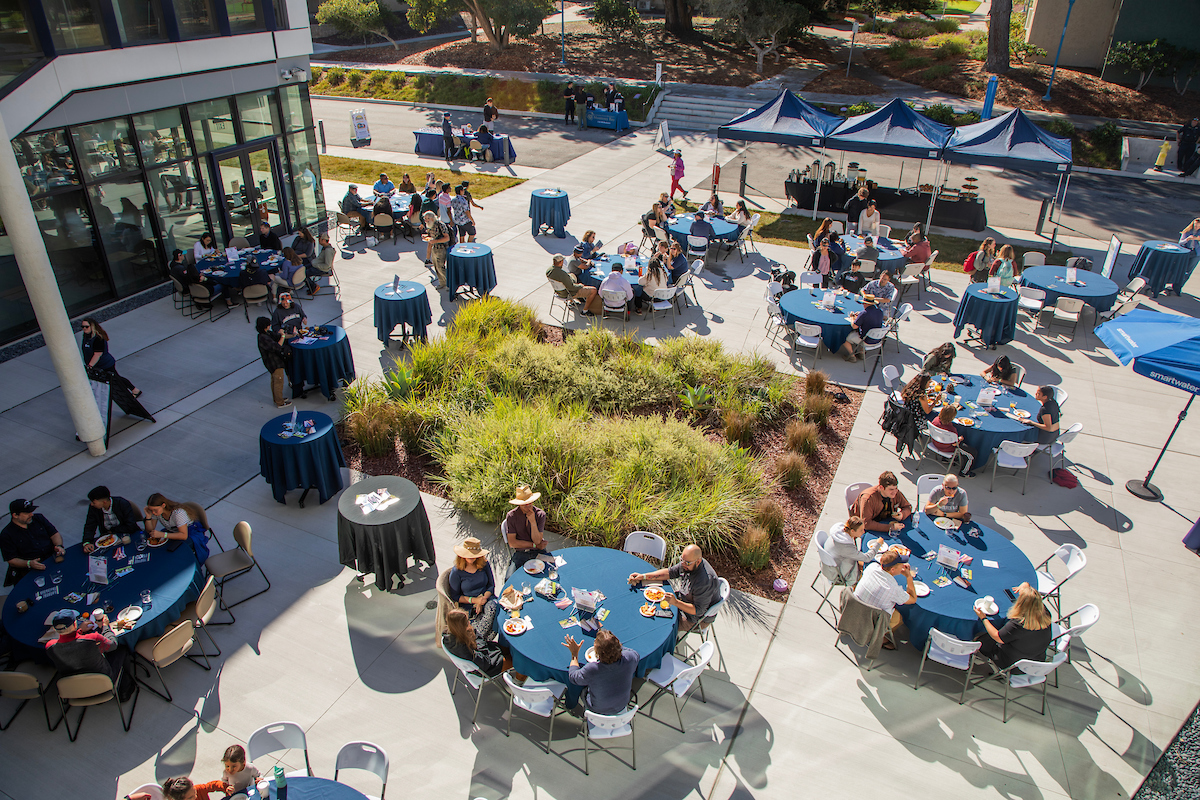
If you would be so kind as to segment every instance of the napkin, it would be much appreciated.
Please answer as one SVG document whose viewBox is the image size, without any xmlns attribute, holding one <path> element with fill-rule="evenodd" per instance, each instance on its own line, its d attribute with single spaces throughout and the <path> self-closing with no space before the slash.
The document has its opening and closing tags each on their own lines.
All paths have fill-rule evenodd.
<svg viewBox="0 0 1200 800">
<path fill-rule="evenodd" d="M 535 627 L 530 617 L 527 614 L 523 619 L 525 623 L 527 630 L 531 630 Z"/>
</svg>

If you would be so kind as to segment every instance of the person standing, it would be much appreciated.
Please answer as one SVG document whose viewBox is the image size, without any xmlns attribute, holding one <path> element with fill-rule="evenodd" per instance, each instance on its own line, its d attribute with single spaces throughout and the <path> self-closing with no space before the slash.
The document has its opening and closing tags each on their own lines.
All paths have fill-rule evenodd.
<svg viewBox="0 0 1200 800">
<path fill-rule="evenodd" d="M 442 129 L 444 144 L 445 157 L 448 164 L 453 161 L 455 154 L 455 138 L 449 112 L 445 112 L 443 116 L 442 125 Z"/>
<path fill-rule="evenodd" d="M 135 398 L 141 395 L 142 391 L 134 386 L 132 382 L 117 374 L 115 358 L 108 352 L 108 344 L 109 336 L 95 319 L 89 317 L 83 319 L 81 323 L 82 335 L 81 349 L 84 361 L 87 367 L 91 369 L 106 370 L 111 372 L 116 380 L 126 387 Z"/>
<path fill-rule="evenodd" d="M 464 194 L 465 190 L 462 184 L 454 187 L 455 195 L 450 202 L 450 211 L 453 222 L 457 229 L 458 236 L 460 241 L 474 242 L 476 235 L 476 227 L 470 209 L 470 204 Z"/>
<path fill-rule="evenodd" d="M 483 108 L 483 124 L 490 127 L 491 131 L 495 131 L 495 123 L 499 116 L 499 112 L 493 101 L 493 98 L 488 97 Z"/>
<path fill-rule="evenodd" d="M 582 83 L 576 87 L 575 102 L 576 109 L 578 116 L 578 130 L 586 130 L 588 126 L 587 121 L 588 99 L 588 94 L 586 89 Z"/>
<path fill-rule="evenodd" d="M 564 124 L 571 124 L 575 122 L 576 102 L 576 91 L 574 81 L 568 81 L 563 91 L 564 107 Z"/>
<path fill-rule="evenodd" d="M 1177 167 L 1180 172 L 1187 172 L 1196 153 L 1197 143 L 1200 139 L 1200 118 L 1193 117 L 1190 121 L 1182 126 L 1177 132 L 1176 138 L 1177 144 Z"/>
<path fill-rule="evenodd" d="M 30 500 L 16 499 L 9 504 L 11 520 L 0 532 L 0 556 L 9 564 L 3 586 L 13 585 L 31 571 L 46 570 L 45 559 L 64 555 L 65 551 L 61 534 L 43 515 L 34 513 L 37 507 Z"/>
<path fill-rule="evenodd" d="M 681 150 L 675 150 L 673 158 L 673 162 L 671 168 L 671 186 L 669 196 L 673 201 L 676 190 L 682 191 L 684 201 L 687 201 L 687 193 L 680 183 L 685 171 Z"/>
<path fill-rule="evenodd" d="M 285 408 L 293 404 L 282 395 L 286 374 L 286 354 L 284 343 L 287 335 L 285 331 L 271 331 L 271 319 L 267 317 L 257 317 L 256 324 L 258 349 L 264 365 L 271 377 L 271 390 L 276 408 Z"/>
<path fill-rule="evenodd" d="M 450 236 L 448 228 L 439 221 L 437 215 L 431 211 L 427 211 L 423 217 L 426 232 L 422 238 L 429 246 L 429 263 L 435 273 L 435 288 L 440 290 L 446 287 L 446 273 L 447 251 L 449 246 Z"/>
</svg>

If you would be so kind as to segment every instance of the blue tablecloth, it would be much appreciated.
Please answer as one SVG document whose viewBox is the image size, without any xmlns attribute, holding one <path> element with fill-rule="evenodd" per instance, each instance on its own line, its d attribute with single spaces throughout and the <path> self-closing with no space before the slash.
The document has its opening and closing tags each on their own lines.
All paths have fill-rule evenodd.
<svg viewBox="0 0 1200 800">
<path fill-rule="evenodd" d="M 431 309 L 427 293 L 423 285 L 412 281 L 400 281 L 398 285 L 398 293 L 393 293 L 392 282 L 376 288 L 374 295 L 374 322 L 379 340 L 387 345 L 396 326 L 404 326 L 401 334 L 404 340 L 427 338 L 426 330 L 432 319 Z"/>
<path fill-rule="evenodd" d="M 240 286 L 240 277 L 250 257 L 258 262 L 260 269 L 273 273 L 283 265 L 283 256 L 278 251 L 253 249 L 244 250 L 237 262 L 230 264 L 223 253 L 216 256 L 202 259 L 197 263 L 197 267 L 204 276 L 219 284 L 236 288 Z"/>
<path fill-rule="evenodd" d="M 972 418 L 976 424 L 968 426 L 956 422 L 955 426 L 959 434 L 963 436 L 965 444 L 975 450 L 978 454 L 973 466 L 974 470 L 978 471 L 987 464 L 992 456 L 992 451 L 1003 441 L 1028 442 L 1037 441 L 1038 429 L 1009 417 L 1006 413 L 1014 402 L 1017 409 L 1035 416 L 1042 406 L 1033 395 L 1017 388 L 993 385 L 1003 390 L 1003 394 L 996 396 L 992 410 L 970 407 L 967 403 L 976 404 L 981 389 L 990 386 L 981 376 L 957 376 L 953 377 L 957 385 L 952 401 L 964 406 L 956 419 Z M 933 411 L 929 420 L 937 415 Z M 945 380 L 944 376 L 939 376 L 939 380 Z"/>
<path fill-rule="evenodd" d="M 109 616 L 112 620 L 124 607 L 141 605 L 140 593 L 147 588 L 152 592 L 152 601 L 131 630 L 118 634 L 118 640 L 131 647 L 140 640 L 158 638 L 181 615 L 186 604 L 198 597 L 203 584 L 200 566 L 189 543 L 183 540 L 173 552 L 165 545 L 145 550 L 150 556 L 148 561 L 133 565 L 133 572 L 118 579 L 113 573 L 137 555 L 136 545 L 144 537 L 137 533 L 129 545 L 118 544 L 103 552 L 109 557 L 110 583 L 105 587 L 92 584 L 88 579 L 88 556 L 82 552 L 82 544 L 67 547 L 63 563 L 46 560 L 47 570 L 27 574 L 14 586 L 3 607 L 3 621 L 6 632 L 24 645 L 40 649 L 39 639 L 47 630 L 46 620 L 53 612 L 65 608 L 88 612 L 111 602 L 114 610 Z M 39 590 L 34 582 L 36 577 L 45 576 L 45 589 L 53 588 L 52 577 L 59 570 L 63 576 L 58 595 L 38 600 L 24 615 L 17 612 L 16 603 L 21 600 L 31 600 Z M 83 595 L 83 600 L 69 605 L 64 598 L 73 592 Z M 86 603 L 87 592 L 100 591 L 99 599 L 90 604 Z M 118 561 L 114 557 L 122 548 L 126 558 Z"/>
<path fill-rule="evenodd" d="M 994 620 L 998 627 L 1012 602 L 1004 591 L 1027 581 L 1036 586 L 1035 569 L 1026 555 L 1013 543 L 996 531 L 973 522 L 964 524 L 959 531 L 943 531 L 923 512 L 916 528 L 910 527 L 884 537 L 889 544 L 900 544 L 911 549 L 910 563 L 917 569 L 917 579 L 930 587 L 930 594 L 919 598 L 915 604 L 896 606 L 908 627 L 912 646 L 923 649 L 930 627 L 968 642 L 984 630 L 973 608 L 974 601 L 990 594 L 1000 609 Z M 973 558 L 972 563 L 964 568 L 972 570 L 969 590 L 953 583 L 940 587 L 933 584 L 942 575 L 952 579 L 960 575 L 959 569 L 947 569 L 933 561 L 924 561 L 921 556 L 943 544 Z M 868 532 L 859 540 L 863 552 L 879 534 Z M 983 560 L 996 561 L 997 567 L 983 566 Z M 897 583 L 906 583 L 897 577 Z"/>
<path fill-rule="evenodd" d="M 971 284 L 966 290 L 954 318 L 955 337 L 959 336 L 962 330 L 968 323 L 973 324 L 980 330 L 983 342 L 989 346 L 1008 343 L 1015 338 L 1018 307 L 1018 294 L 1016 289 L 1011 287 L 1003 289 L 1000 295 L 985 294 L 986 283 Z"/>
<path fill-rule="evenodd" d="M 876 262 L 876 267 L 885 270 L 894 276 L 902 272 L 907 261 L 893 241 L 888 238 L 873 239 L 876 247 L 879 251 L 879 257 Z M 850 270 L 855 257 L 854 252 L 864 244 L 862 238 L 856 235 L 846 235 L 841 238 L 847 252 L 841 259 L 841 270 Z"/>
<path fill-rule="evenodd" d="M 687 240 L 695 215 L 688 213 L 676 217 L 668 223 L 668 231 L 671 237 L 682 245 L 686 252 Z M 731 241 L 736 240 L 741 230 L 741 226 L 719 218 L 708 219 L 714 230 L 714 235 L 709 240 Z"/>
<path fill-rule="evenodd" d="M 476 242 L 458 244 L 448 250 L 446 270 L 447 283 L 452 296 L 457 295 L 462 286 L 469 286 L 481 295 L 489 293 L 497 284 L 492 251 L 488 245 Z"/>
<path fill-rule="evenodd" d="M 299 777 L 288 777 L 286 781 L 288 800 L 369 800 L 367 796 L 347 785 L 323 778 L 303 776 Z M 247 792 L 248 800 L 263 800 L 264 796 L 259 793 L 256 787 L 252 786 Z M 266 773 L 271 775 L 267 795 L 272 800 L 277 797 L 273 775 Z"/>
<path fill-rule="evenodd" d="M 582 272 L 578 279 L 581 283 L 598 288 L 603 280 L 611 273 L 612 264 L 618 260 L 624 265 L 624 257 L 615 255 L 603 255 L 593 259 L 593 267 Z M 638 283 L 639 277 L 639 268 L 644 270 L 648 263 L 646 256 L 637 255 L 637 266 L 632 269 L 624 268 L 623 273 L 632 285 L 636 297 L 645 297 L 644 288 Z"/>
<path fill-rule="evenodd" d="M 638 652 L 640 659 L 636 674 L 640 677 L 662 664 L 663 656 L 673 651 L 678 627 L 677 612 L 672 607 L 673 619 L 643 617 L 638 610 L 645 601 L 640 590 L 632 589 L 627 582 L 629 574 L 651 571 L 655 569 L 641 558 L 621 551 L 598 547 L 578 547 L 554 551 L 567 561 L 558 571 L 558 582 L 562 587 L 557 599 L 572 596 L 572 588 L 601 591 L 607 596 L 602 606 L 611 612 L 602 625 L 617 635 L 623 645 Z M 518 636 L 508 637 L 500 630 L 500 641 L 511 648 L 514 669 L 537 680 L 556 680 L 568 685 L 567 706 L 573 708 L 583 689 L 569 684 L 570 653 L 562 644 L 567 634 L 584 643 L 580 653 L 581 664 L 594 636 L 575 626 L 565 629 L 558 624 L 572 613 L 572 606 L 560 610 L 548 599 L 534 593 L 521 611 L 521 616 L 529 616 L 535 627 Z M 534 586 L 545 574 L 534 576 L 519 568 L 504 586 L 512 585 L 519 591 L 524 583 Z M 507 614 L 502 608 L 497 624 L 499 628 Z"/>
<path fill-rule="evenodd" d="M 298 344 L 295 339 L 291 341 L 293 356 L 288 365 L 288 376 L 292 385 L 306 386 L 311 385 L 319 389 L 324 397 L 331 398 L 341 383 L 348 384 L 356 378 L 351 348 L 344 329 L 338 326 L 327 325 L 328 334 L 311 343 Z"/>
<path fill-rule="evenodd" d="M 1181 293 L 1183 287 L 1197 263 L 1197 258 L 1193 251 L 1174 242 L 1155 240 L 1146 242 L 1141 246 L 1129 273 L 1130 278 L 1143 277 L 1151 294 L 1156 297 L 1168 286 L 1177 294 Z"/>
<path fill-rule="evenodd" d="M 1047 307 L 1054 305 L 1060 296 L 1079 298 L 1098 312 L 1109 310 L 1115 302 L 1119 289 L 1116 283 L 1100 274 L 1077 269 L 1077 281 L 1083 286 L 1074 286 L 1066 282 L 1066 267 L 1040 266 L 1025 269 L 1020 277 L 1020 284 L 1045 291 L 1046 295 L 1044 303 Z"/>
<path fill-rule="evenodd" d="M 297 424 L 312 419 L 316 432 L 301 438 L 282 438 L 283 424 L 291 421 L 291 414 L 282 415 L 267 422 L 260 431 L 260 474 L 271 484 L 274 498 L 284 504 L 286 491 L 317 487 L 321 504 L 342 489 L 341 469 L 345 464 L 339 440 L 330 417 L 320 412 L 306 411 L 297 413 Z"/>
<path fill-rule="evenodd" d="M 822 338 L 829 352 L 835 352 L 842 347 L 851 331 L 851 322 L 846 318 L 857 316 L 863 309 L 863 305 L 856 295 L 838 295 L 835 305 L 835 309 L 831 311 L 815 305 L 823 299 L 824 290 L 805 287 L 785 293 L 780 300 L 780 308 L 789 327 L 796 322 L 819 325 L 822 331 Z"/>
<path fill-rule="evenodd" d="M 424 128 L 413 131 L 416 140 L 415 153 L 445 157 L 445 152 L 443 131 L 439 128 Z M 509 136 L 505 135 L 496 135 L 490 147 L 494 160 L 508 163 L 515 162 L 516 155 Z M 475 139 L 474 134 L 463 137 L 461 128 L 454 128 L 454 134 L 462 138 L 465 144 Z M 506 161 L 505 150 L 507 144 L 508 155 Z"/>
<path fill-rule="evenodd" d="M 571 215 L 568 193 L 558 190 L 542 189 L 532 191 L 529 212 L 531 220 L 532 235 L 537 236 L 542 225 L 545 224 L 553 228 L 556 238 L 566 238 L 565 227 Z"/>
<path fill-rule="evenodd" d="M 587 111 L 587 124 L 591 127 L 612 129 L 617 131 L 626 130 L 630 128 L 627 111 L 612 112 L 594 108 Z"/>
</svg>

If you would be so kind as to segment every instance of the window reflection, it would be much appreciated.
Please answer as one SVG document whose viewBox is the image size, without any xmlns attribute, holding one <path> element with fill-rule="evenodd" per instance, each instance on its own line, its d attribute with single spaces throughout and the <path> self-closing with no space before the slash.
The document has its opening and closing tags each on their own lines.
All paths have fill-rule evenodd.
<svg viewBox="0 0 1200 800">
<path fill-rule="evenodd" d="M 279 114 L 273 91 L 237 96 L 238 109 L 241 117 L 243 140 L 248 142 L 260 138 L 272 136 L 280 132 Z"/>
<path fill-rule="evenodd" d="M 37 327 L 33 310 L 23 283 L 13 251 L 12 244 L 1 219 L 0 221 L 0 341 L 6 341 L 33 332 Z"/>
<path fill-rule="evenodd" d="M 144 43 L 166 41 L 161 14 L 158 0 L 112 0 L 112 9 L 122 41 L 126 43 Z"/>
<path fill-rule="evenodd" d="M 86 207 L 83 190 L 50 196 L 34 210 L 68 314 L 77 314 L 113 297 L 111 288 Z"/>
<path fill-rule="evenodd" d="M 41 59 L 42 55 L 37 38 L 29 26 L 20 0 L 0 0 L 0 88 L 4 87 L 8 82 Z"/>
<path fill-rule="evenodd" d="M 231 32 L 235 34 L 253 31 L 265 30 L 265 24 L 259 0 L 225 0 Z"/>
<path fill-rule="evenodd" d="M 60 52 L 98 48 L 107 46 L 107 40 L 105 36 L 97 3 L 93 0 L 43 0 L 42 4 L 56 49 Z"/>
<path fill-rule="evenodd" d="M 216 35 L 218 31 L 215 18 L 210 0 L 173 0 L 181 33 L 185 39 Z"/>
<path fill-rule="evenodd" d="M 289 137 L 290 167 L 299 219 L 302 225 L 312 225 L 319 222 L 324 213 L 323 207 L 324 201 L 314 133 L 310 130 Z"/>
<path fill-rule="evenodd" d="M 188 111 L 191 121 L 193 139 L 197 153 L 202 153 L 227 147 L 237 143 L 229 102 L 226 98 L 188 105 Z"/>
<path fill-rule="evenodd" d="M 30 196 L 58 188 L 78 184 L 79 180 L 72 154 L 66 142 L 65 131 L 55 130 L 42 133 L 31 134 L 13 139 L 13 148 Z"/>
<path fill-rule="evenodd" d="M 209 230 L 205 215 L 203 200 L 205 190 L 200 181 L 200 174 L 193 162 L 185 162 L 165 168 L 151 171 L 149 177 L 153 204 L 157 211 L 163 238 L 164 251 L 168 254 L 175 249 L 188 250 L 205 230 Z"/>
<path fill-rule="evenodd" d="M 150 222 L 150 209 L 141 179 L 105 183 L 88 189 L 94 213 L 94 226 L 100 242 L 107 256 L 109 267 L 118 296 L 126 296 L 144 288 L 154 285 L 162 280 L 163 269 Z"/>
<path fill-rule="evenodd" d="M 80 154 L 87 179 L 94 179 L 113 173 L 130 172 L 138 169 L 137 159 L 131 142 L 128 123 L 124 118 L 86 125 L 74 126 L 71 130 L 76 152 Z"/>
<path fill-rule="evenodd" d="M 134 116 L 133 121 L 143 162 L 148 165 L 164 163 L 190 157 L 191 149 L 186 137 L 180 109 L 174 108 L 156 112 Z"/>
<path fill-rule="evenodd" d="M 288 132 L 312 128 L 313 122 L 307 84 L 285 86 L 281 92 L 285 127 Z"/>
</svg>

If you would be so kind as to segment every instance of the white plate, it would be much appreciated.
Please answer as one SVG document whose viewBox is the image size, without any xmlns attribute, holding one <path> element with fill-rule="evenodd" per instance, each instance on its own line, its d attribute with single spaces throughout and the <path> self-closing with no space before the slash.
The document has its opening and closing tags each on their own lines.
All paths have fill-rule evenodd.
<svg viewBox="0 0 1200 800">
<path fill-rule="evenodd" d="M 507 635 L 519 635 L 526 631 L 526 624 L 523 619 L 517 618 L 511 618 L 504 621 L 503 627 L 504 631 Z"/>
<path fill-rule="evenodd" d="M 143 609 L 138 606 L 129 606 L 122 610 L 117 616 L 117 619 L 129 621 L 136 621 L 143 615 Z"/>
<path fill-rule="evenodd" d="M 966 427 L 974 427 L 976 423 L 974 419 L 967 417 L 959 417 L 954 420 L 957 424 L 962 425 Z"/>
<path fill-rule="evenodd" d="M 590 663 L 594 663 L 598 660 L 598 656 L 596 655 L 594 645 L 593 647 L 589 647 L 585 654 L 586 661 Z"/>
<path fill-rule="evenodd" d="M 974 604 L 974 608 L 985 611 L 983 612 L 989 616 L 998 613 L 998 606 L 993 602 L 989 608 L 985 606 L 986 602 L 984 598 L 978 598 Z"/>
<path fill-rule="evenodd" d="M 946 517 L 937 517 L 935 520 L 935 525 L 942 529 L 950 529 L 956 527 L 956 521 Z"/>
<path fill-rule="evenodd" d="M 924 597 L 930 594 L 930 589 L 928 585 L 921 581 L 914 581 L 914 587 L 918 597 Z"/>
<path fill-rule="evenodd" d="M 111 534 L 99 538 L 95 543 L 95 548 L 98 550 L 102 550 L 107 549 L 115 545 L 119 541 L 119 537 L 118 538 Z M 102 544 L 100 543 L 109 540 L 107 544 Z"/>
<path fill-rule="evenodd" d="M 524 568 L 526 572 L 533 575 L 540 574 L 545 568 L 545 562 L 538 559 L 534 559 L 525 563 Z"/>
<path fill-rule="evenodd" d="M 156 543 L 152 540 L 147 540 L 148 547 L 154 548 L 161 547 L 165 545 L 169 540 L 164 537 L 162 540 Z"/>
<path fill-rule="evenodd" d="M 647 601 L 654 603 L 660 602 L 666 595 L 665 591 L 660 587 L 651 586 L 643 588 L 643 593 Z"/>
</svg>

